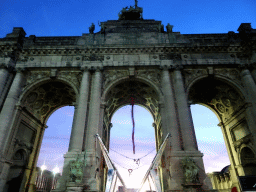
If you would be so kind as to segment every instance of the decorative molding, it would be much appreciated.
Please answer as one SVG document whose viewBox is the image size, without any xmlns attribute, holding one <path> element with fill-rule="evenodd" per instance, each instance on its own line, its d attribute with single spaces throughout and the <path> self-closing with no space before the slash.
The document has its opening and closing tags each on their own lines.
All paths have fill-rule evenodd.
<svg viewBox="0 0 256 192">
<path fill-rule="evenodd" d="M 103 73 L 103 78 L 104 82 L 103 85 L 105 89 L 110 83 L 116 81 L 114 80 L 120 79 L 120 78 L 129 76 L 129 70 L 105 70 Z"/>
<path fill-rule="evenodd" d="M 27 76 L 26 86 L 27 86 L 41 79 L 45 78 L 50 77 L 50 71 L 29 71 L 28 75 Z"/>
<path fill-rule="evenodd" d="M 201 76 L 209 75 L 208 74 L 207 69 L 183 69 L 184 81 L 185 87 L 186 87 L 195 79 Z"/>
<path fill-rule="evenodd" d="M 149 70 L 140 70 L 136 71 L 136 76 L 142 77 L 154 82 L 155 84 L 160 85 L 161 79 L 161 71 L 159 70 L 151 70 L 147 69 Z"/>
</svg>

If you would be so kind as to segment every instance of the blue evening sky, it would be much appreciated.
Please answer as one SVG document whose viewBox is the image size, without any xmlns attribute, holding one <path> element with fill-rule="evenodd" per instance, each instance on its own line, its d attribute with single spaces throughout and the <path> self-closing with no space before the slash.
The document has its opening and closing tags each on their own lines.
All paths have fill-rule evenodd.
<svg viewBox="0 0 256 192">
<path fill-rule="evenodd" d="M 27 35 L 46 36 L 80 36 L 84 33 L 89 33 L 88 27 L 94 22 L 96 26 L 95 32 L 99 31 L 98 22 L 118 19 L 118 13 L 123 7 L 134 5 L 134 0 L 119 1 L 109 0 L 96 0 L 92 1 L 84 0 L 43 0 L 39 1 L 25 0 L 1 0 L 0 5 L 0 38 L 6 37 L 7 32 L 11 34 L 13 27 L 23 27 Z M 165 26 L 169 23 L 174 26 L 173 31 L 183 34 L 218 33 L 226 33 L 229 31 L 236 31 L 241 23 L 251 23 L 253 28 L 256 28 L 256 0 L 182 0 L 178 1 L 166 0 L 139 0 L 138 6 L 143 7 L 143 19 L 153 19 L 161 21 Z M 154 140 L 154 131 L 152 127 L 152 117 L 143 107 L 135 106 L 136 132 L 136 156 L 132 156 L 131 137 L 131 130 L 130 107 L 126 106 L 115 113 L 112 120 L 113 126 L 111 133 L 111 143 L 110 147 L 117 151 L 130 157 L 138 158 L 146 154 L 155 147 Z M 204 159 L 205 167 L 207 172 L 218 171 L 229 163 L 222 135 L 220 128 L 216 126 L 218 123 L 217 117 L 208 109 L 198 105 L 194 105 L 192 111 L 197 139 L 200 151 L 205 154 Z M 47 123 L 49 127 L 45 133 L 38 162 L 39 167 L 45 162 L 49 170 L 53 169 L 55 165 L 62 167 L 63 161 L 63 154 L 67 152 L 68 145 L 72 124 L 74 109 L 73 107 L 65 107 L 56 111 L 49 119 Z M 140 180 L 135 177 L 129 177 L 128 171 L 123 168 L 129 168 L 136 169 L 138 166 L 110 150 L 111 157 L 121 166 L 117 165 L 124 178 L 129 179 L 129 186 L 137 186 L 137 182 L 131 179 Z M 133 175 L 140 175 L 149 165 L 152 158 L 155 152 L 152 153 L 141 160 L 140 169 L 134 170 Z"/>
</svg>

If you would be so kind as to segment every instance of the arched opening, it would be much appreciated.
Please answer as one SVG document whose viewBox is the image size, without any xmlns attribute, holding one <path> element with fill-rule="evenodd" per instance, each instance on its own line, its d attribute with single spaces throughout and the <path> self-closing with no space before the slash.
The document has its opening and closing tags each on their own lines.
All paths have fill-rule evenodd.
<svg viewBox="0 0 256 192">
<path fill-rule="evenodd" d="M 111 155 L 116 155 L 112 158 L 117 161 L 120 170 L 122 170 L 124 178 L 128 181 L 126 186 L 133 188 L 139 188 L 140 183 L 142 180 L 144 175 L 152 160 L 149 158 L 146 162 L 147 166 L 138 169 L 138 167 L 145 164 L 144 162 L 138 166 L 139 163 L 138 158 L 142 157 L 142 153 L 144 155 L 152 151 L 147 157 L 152 157 L 153 153 L 161 145 L 162 133 L 162 129 L 161 116 L 159 110 L 159 96 L 156 90 L 150 85 L 140 80 L 131 78 L 131 79 L 121 81 L 113 86 L 106 94 L 105 98 L 106 106 L 104 116 L 104 126 L 103 140 L 108 148 L 110 149 Z M 128 147 L 133 143 L 128 142 L 130 141 L 132 136 L 132 125 L 127 123 L 131 122 L 131 104 L 134 104 L 135 109 L 134 114 L 136 123 L 135 128 L 135 146 L 137 140 L 138 150 L 135 155 L 132 154 L 134 149 Z M 119 136 L 126 133 L 124 132 L 117 132 L 126 127 L 131 132 L 119 138 Z M 124 155 L 123 158 L 127 159 L 131 158 L 131 162 L 120 162 L 120 154 Z M 146 137 L 142 134 L 146 134 L 143 128 L 148 129 L 151 136 Z M 143 123 L 144 116 L 150 118 Z M 150 142 L 150 146 L 147 148 L 147 138 Z M 116 136 L 116 140 L 120 143 L 114 143 Z M 117 115 L 120 120 L 115 120 Z M 130 178 L 129 175 L 128 169 L 130 169 Z M 142 149 L 138 146 L 143 145 Z M 112 148 L 117 152 L 111 151 Z M 129 158 L 125 158 L 124 156 L 129 156 Z M 113 143 L 112 140 L 112 135 L 113 133 Z M 149 190 L 148 184 L 146 184 Z"/>
<path fill-rule="evenodd" d="M 110 132 L 110 146 L 109 148 L 110 156 L 116 165 L 126 184 L 128 188 L 139 188 L 142 180 L 154 157 L 156 153 L 155 131 L 153 126 L 152 128 L 153 120 L 152 115 L 143 107 L 136 105 L 134 107 L 135 131 L 135 154 L 133 154 L 132 135 L 132 130 L 131 107 L 130 105 L 126 105 L 115 112 L 113 116 L 111 121 L 113 126 Z M 150 190 L 149 184 L 145 182 L 144 190 Z M 152 183 L 150 187 L 153 187 Z"/>
<path fill-rule="evenodd" d="M 250 109 L 247 104 L 244 96 L 242 93 L 241 89 L 236 86 L 232 81 L 229 81 L 217 78 L 218 77 L 209 76 L 209 77 L 198 80 L 189 88 L 189 92 L 188 99 L 193 104 L 200 104 L 210 109 L 215 114 L 219 121 L 219 125 L 221 129 L 225 143 L 226 148 L 229 156 L 230 164 L 227 173 L 223 174 L 223 170 L 213 177 L 218 177 L 219 182 L 221 177 L 223 181 L 228 181 L 231 175 L 244 176 L 246 171 L 246 167 L 241 163 L 240 156 L 241 150 L 243 146 L 248 146 L 252 145 L 251 130 L 251 116 Z M 238 178 L 233 178 L 235 182 Z"/>
<path fill-rule="evenodd" d="M 74 106 L 66 106 L 61 108 L 60 108 L 53 113 L 48 119 L 47 124 L 48 128 L 45 131 L 42 142 L 37 163 L 38 173 L 37 172 L 36 186 L 37 190 L 42 190 L 47 188 L 55 189 L 57 181 L 63 169 L 64 160 L 63 156 L 68 150 L 73 118 L 74 112 Z M 46 182 L 46 180 L 50 180 L 53 182 Z M 46 185 L 49 183 L 49 186 Z"/>
<path fill-rule="evenodd" d="M 218 125 L 219 121 L 216 115 L 208 108 L 202 105 L 195 104 L 197 105 L 191 105 L 191 111 L 195 130 L 198 147 L 199 150 L 204 154 L 203 159 L 206 173 L 216 172 L 220 172 L 226 166 L 230 165 L 230 162 L 225 144 L 225 143 L 221 129 Z"/>
<path fill-rule="evenodd" d="M 51 114 L 56 110 L 64 106 L 71 105 L 76 101 L 76 97 L 75 90 L 67 83 L 63 81 L 51 80 L 47 80 L 49 81 L 42 82 L 25 91 L 20 101 L 20 108 L 17 112 L 15 118 L 14 124 L 13 124 L 15 132 L 12 140 L 10 143 L 8 150 L 9 151 L 8 155 L 15 157 L 21 157 L 21 154 L 14 155 L 15 151 L 20 149 L 25 151 L 25 162 L 24 166 L 25 168 L 22 181 L 23 189 L 28 190 L 35 190 L 36 187 L 35 184 L 37 172 L 36 166 L 39 153 L 44 133 L 46 127 L 46 123 Z"/>
</svg>

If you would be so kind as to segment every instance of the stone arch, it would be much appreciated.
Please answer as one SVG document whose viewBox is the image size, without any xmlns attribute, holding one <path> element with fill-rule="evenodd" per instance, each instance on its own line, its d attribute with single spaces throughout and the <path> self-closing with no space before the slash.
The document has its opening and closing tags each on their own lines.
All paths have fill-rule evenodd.
<svg viewBox="0 0 256 192">
<path fill-rule="evenodd" d="M 248 144 L 252 143 L 251 134 L 251 123 L 250 110 L 247 103 L 248 97 L 244 90 L 242 86 L 235 81 L 226 77 L 219 75 L 212 76 L 206 75 L 202 77 L 198 77 L 191 82 L 187 87 L 187 96 L 189 101 L 194 104 L 200 104 L 208 108 L 213 111 L 216 115 L 220 122 L 219 126 L 221 127 L 227 150 L 231 164 L 230 169 L 232 173 L 241 176 L 248 172 L 246 166 L 249 166 L 242 163 L 239 156 L 239 152 L 244 143 Z M 239 167 L 238 169 L 234 167 Z"/>
<path fill-rule="evenodd" d="M 135 98 L 135 105 L 139 105 L 147 109 L 153 117 L 154 121 L 154 126 L 156 133 L 158 130 L 156 141 L 156 145 L 160 144 L 161 136 L 161 125 L 162 127 L 159 105 L 162 101 L 162 94 L 159 88 L 154 83 L 147 79 L 143 78 L 131 78 L 125 77 L 112 82 L 104 91 L 102 98 L 102 100 L 105 104 L 103 123 L 103 128 L 105 132 L 111 130 L 107 127 L 111 126 L 111 119 L 114 113 L 121 107 L 131 103 L 130 98 L 133 97 Z M 106 146 L 110 145 L 109 144 L 109 138 L 103 138 L 104 141 L 106 141 Z M 110 135 L 108 134 L 104 133 L 103 135 Z"/>
<path fill-rule="evenodd" d="M 244 89 L 241 85 L 234 81 L 226 77 L 218 75 L 214 75 L 213 79 L 219 80 L 225 83 L 230 85 L 231 86 L 242 96 L 246 99 L 247 99 L 247 95 Z M 189 83 L 186 87 L 187 97 L 189 94 L 189 92 L 193 86 L 195 84 L 199 81 L 210 77 L 209 76 L 208 74 L 206 75 L 202 75 L 195 78 L 191 81 Z"/>
<path fill-rule="evenodd" d="M 120 80 L 112 84 L 112 86 L 107 89 L 106 90 L 103 97 L 104 101 L 106 104 L 107 111 L 112 111 L 109 113 L 109 117 L 112 117 L 113 113 L 119 108 L 130 103 L 129 97 L 133 96 L 134 98 L 135 96 L 135 104 L 141 105 L 148 109 L 152 114 L 155 118 L 156 114 L 154 114 L 158 109 L 158 104 L 160 100 L 159 95 L 157 91 L 153 86 L 138 78 L 130 79 L 132 78 L 125 78 L 125 79 Z M 114 107 L 112 107 L 115 101 Z M 111 102 L 111 98 L 112 100 L 112 105 Z M 114 100 L 112 99 L 115 98 Z"/>
<path fill-rule="evenodd" d="M 195 79 L 189 85 L 187 89 L 187 94 L 188 100 L 192 103 L 197 103 L 205 106 L 212 110 L 217 116 L 221 123 L 225 121 L 232 115 L 232 112 L 235 112 L 240 107 L 245 104 L 246 100 L 245 94 L 242 88 L 230 80 L 219 77 L 203 76 L 205 77 L 199 77 Z M 234 102 L 239 103 L 234 107 Z M 204 94 L 207 92 L 208 95 Z M 232 108 L 234 109 L 229 109 Z"/>
<path fill-rule="evenodd" d="M 61 79 L 51 80 L 47 79 L 49 80 L 40 80 L 39 82 L 35 82 L 35 83 L 26 88 L 24 92 L 20 98 L 20 103 L 21 105 L 26 107 L 28 111 L 34 115 L 36 117 L 43 123 L 45 123 L 51 114 L 57 109 L 66 105 L 72 105 L 74 101 L 75 102 L 77 98 L 78 92 L 77 88 L 72 84 Z"/>
<path fill-rule="evenodd" d="M 64 79 L 52 79 L 46 78 L 35 82 L 27 86 L 24 90 L 22 94 L 19 98 L 19 107 L 14 118 L 13 128 L 14 132 L 12 143 L 7 151 L 10 151 L 10 157 L 14 154 L 11 152 L 16 150 L 18 146 L 24 146 L 27 152 L 27 156 L 26 167 L 28 167 L 23 175 L 23 179 L 25 179 L 26 187 L 30 184 L 34 182 L 33 178 L 33 174 L 36 174 L 36 164 L 40 149 L 46 123 L 49 117 L 53 112 L 61 107 L 69 105 L 73 105 L 76 100 L 78 95 L 78 91 L 76 87 L 72 83 L 68 82 Z M 29 138 L 25 135 L 28 134 Z"/>
<path fill-rule="evenodd" d="M 105 88 L 103 93 L 102 96 L 102 100 L 104 101 L 106 96 L 111 89 L 115 86 L 121 82 L 126 81 L 130 79 L 133 79 L 128 77 L 126 77 L 120 78 L 113 81 Z M 148 78 L 140 77 L 135 77 L 137 78 L 133 78 L 135 79 L 138 81 L 140 81 L 149 85 L 153 87 L 157 93 L 159 98 L 161 99 L 161 102 L 163 98 L 161 97 L 163 96 L 161 91 L 157 85 L 153 82 L 147 79 Z"/>
</svg>

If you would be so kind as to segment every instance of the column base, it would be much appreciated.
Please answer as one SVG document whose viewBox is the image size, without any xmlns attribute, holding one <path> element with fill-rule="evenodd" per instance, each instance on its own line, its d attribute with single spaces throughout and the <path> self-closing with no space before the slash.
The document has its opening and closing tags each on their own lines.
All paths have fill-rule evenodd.
<svg viewBox="0 0 256 192">
<path fill-rule="evenodd" d="M 78 190 L 80 189 L 75 187 L 81 187 L 81 184 L 79 183 L 69 182 L 71 181 L 70 170 L 70 162 L 78 159 L 79 160 L 84 161 L 84 153 L 79 152 L 67 152 L 64 156 L 64 163 L 62 175 L 58 181 L 57 186 L 57 187 L 54 191 L 58 192 L 71 191 L 80 191 Z M 67 186 L 71 187 L 69 190 L 68 189 Z M 74 186 L 75 188 L 73 188 Z M 73 184 L 70 184 L 71 183 Z"/>
</svg>

